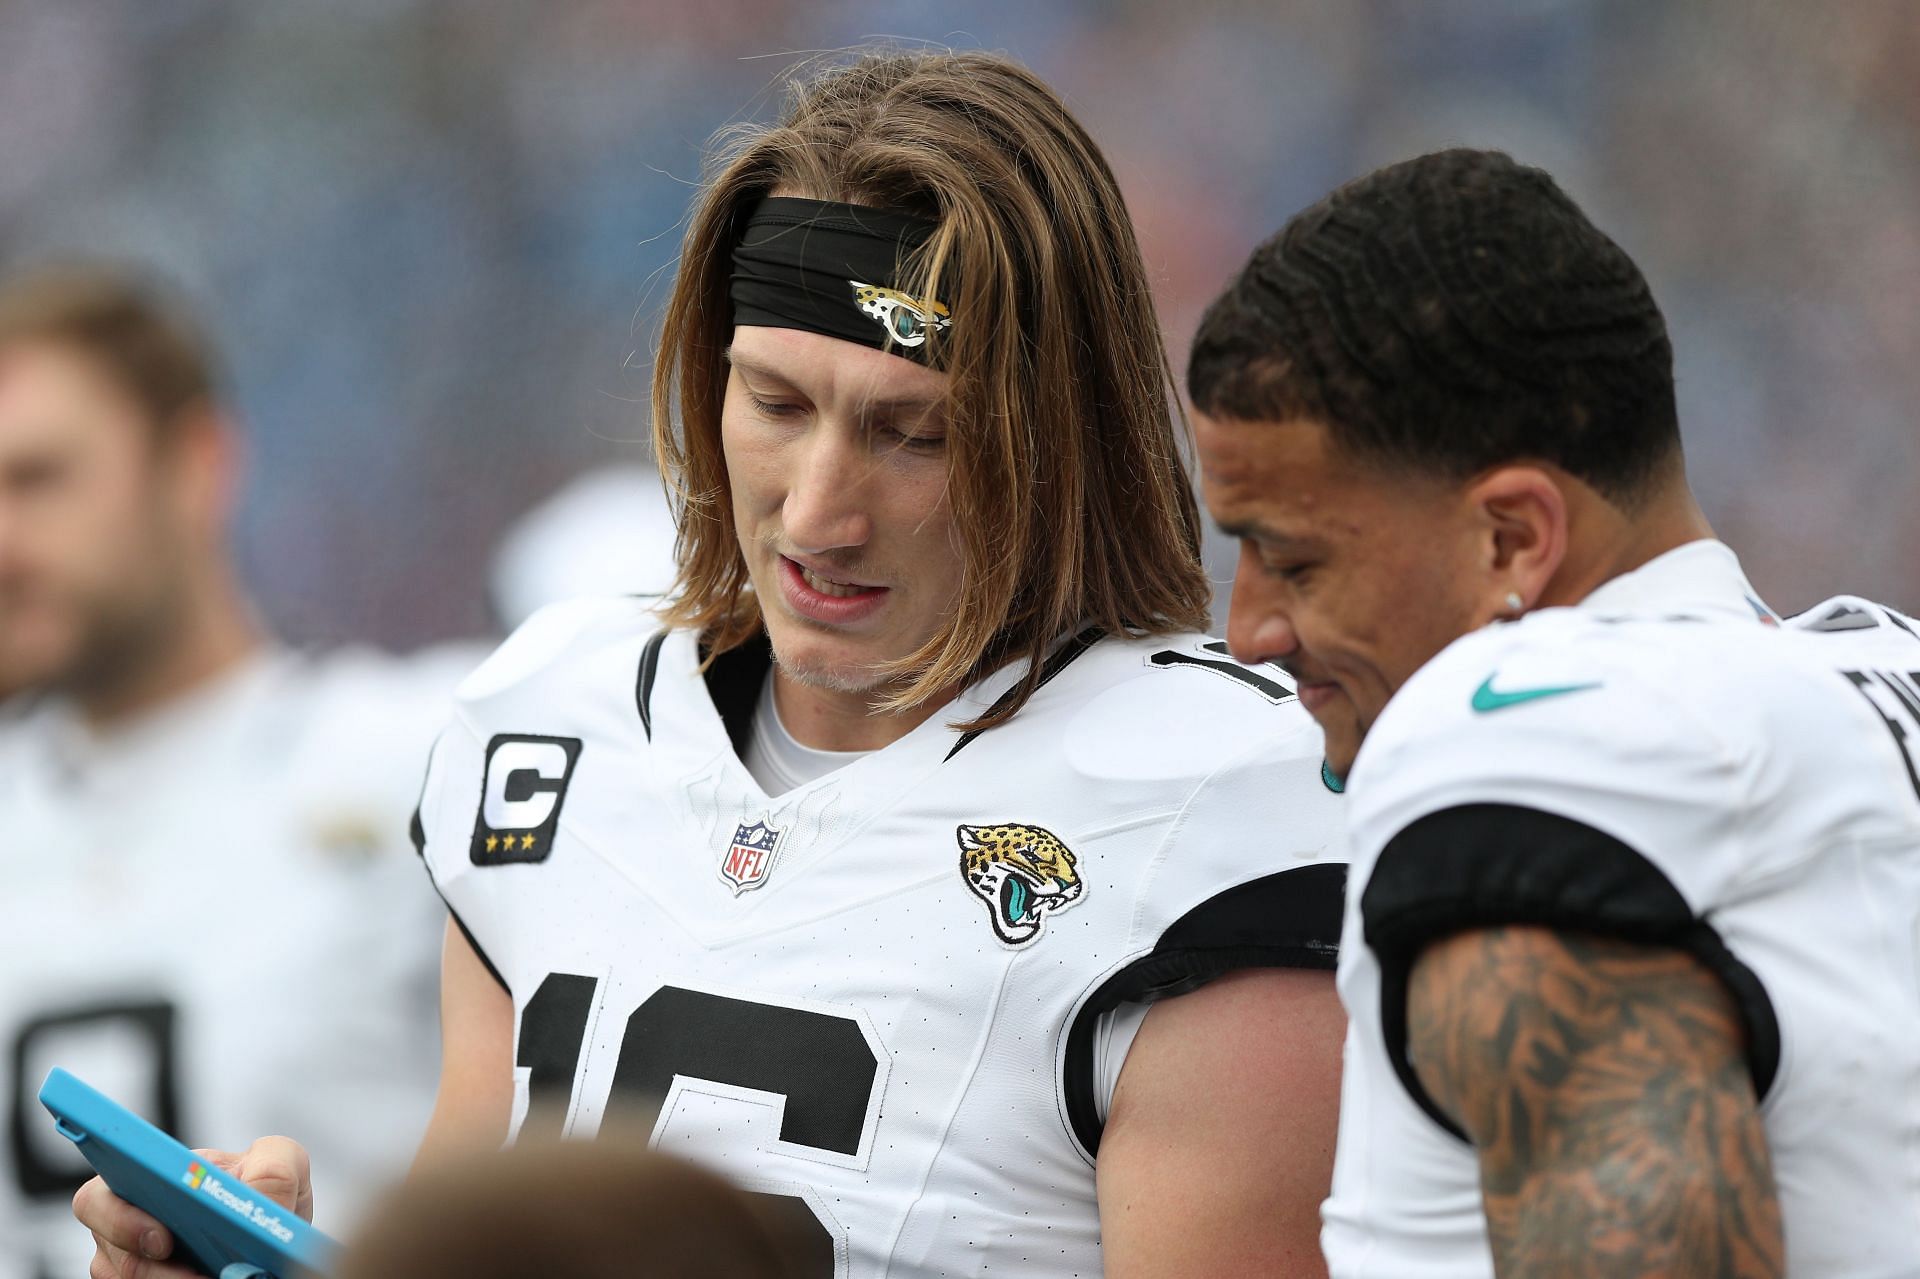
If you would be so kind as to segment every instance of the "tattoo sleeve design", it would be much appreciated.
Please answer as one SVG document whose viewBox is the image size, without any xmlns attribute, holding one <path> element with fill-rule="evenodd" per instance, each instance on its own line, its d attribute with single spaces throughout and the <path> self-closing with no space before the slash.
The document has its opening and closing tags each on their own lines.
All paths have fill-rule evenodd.
<svg viewBox="0 0 1920 1279">
<path fill-rule="evenodd" d="M 1423 1086 L 1472 1138 L 1478 1150 L 1483 1197 L 1496 1269 L 1502 1279 L 1636 1279 L 1671 1276 L 1760 1279 L 1784 1274 L 1784 1243 L 1769 1154 L 1743 1052 L 1743 1032 L 1731 999 L 1719 980 L 1685 953 L 1521 926 L 1464 933 L 1432 946 L 1416 962 L 1409 989 L 1409 1053 Z"/>
</svg>

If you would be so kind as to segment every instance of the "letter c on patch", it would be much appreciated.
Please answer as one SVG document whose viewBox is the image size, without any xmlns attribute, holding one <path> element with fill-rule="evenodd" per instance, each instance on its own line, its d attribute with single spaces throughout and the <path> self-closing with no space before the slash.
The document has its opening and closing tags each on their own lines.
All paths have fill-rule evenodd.
<svg viewBox="0 0 1920 1279">
<path fill-rule="evenodd" d="M 543 825 L 554 812 L 569 769 L 569 753 L 559 742 L 522 740 L 500 742 L 488 766 L 482 813 L 486 825 L 495 830 L 525 830 Z"/>
<path fill-rule="evenodd" d="M 544 861 L 552 850 L 571 777 L 582 750 L 581 739 L 523 734 L 497 734 L 488 744 L 480 800 L 470 847 L 470 858 L 475 865 L 502 865 Z"/>
</svg>

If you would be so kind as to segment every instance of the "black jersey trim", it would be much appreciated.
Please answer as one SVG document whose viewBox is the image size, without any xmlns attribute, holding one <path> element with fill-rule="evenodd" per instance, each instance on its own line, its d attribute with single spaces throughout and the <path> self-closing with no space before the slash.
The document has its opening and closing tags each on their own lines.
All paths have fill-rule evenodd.
<svg viewBox="0 0 1920 1279">
<path fill-rule="evenodd" d="M 1095 1108 L 1094 1033 L 1099 1018 L 1126 1003 L 1145 1003 L 1184 994 L 1232 971 L 1262 968 L 1296 968 L 1330 971 L 1336 968 L 1347 867 L 1341 863 L 1313 863 L 1284 870 L 1235 886 L 1201 903 L 1166 928 L 1152 951 L 1109 976 L 1085 1001 L 1069 1027 L 1062 1067 L 1062 1089 L 1068 1124 L 1089 1158 L 1096 1157 L 1104 1128 Z"/>
<path fill-rule="evenodd" d="M 1098 627 L 1090 627 L 1069 639 L 1047 658 L 1030 692 L 1037 692 L 1057 676 L 1104 637 L 1105 631 Z M 1016 681 L 1014 685 L 1001 694 L 985 712 L 986 717 L 995 715 L 1014 702 L 1020 691 L 1020 682 Z M 961 734 L 942 761 L 950 761 L 963 749 L 982 734 L 984 730 L 974 729 Z"/>
<path fill-rule="evenodd" d="M 656 681 L 661 650 L 670 632 L 664 629 L 652 635 L 641 652 L 636 679 L 636 704 L 645 735 L 650 742 L 652 735 L 651 699 Z"/>
<path fill-rule="evenodd" d="M 753 719 L 764 684 L 774 661 L 770 639 L 763 630 L 744 643 L 715 656 L 707 666 L 703 676 L 710 698 L 727 732 L 736 756 L 744 760 L 751 740 Z"/>
<path fill-rule="evenodd" d="M 421 780 L 415 803 L 408 823 L 408 835 L 417 855 L 425 862 L 426 834 L 423 817 L 423 809 L 426 801 L 428 785 L 431 779 L 433 758 L 445 735 L 444 729 L 430 745 L 427 755 L 427 763 L 422 772 Z"/>
<path fill-rule="evenodd" d="M 468 943 L 487 971 L 501 988 L 511 999 L 512 993 L 509 985 L 472 932 L 467 926 L 459 914 L 446 899 L 444 893 L 440 893 L 441 899 L 447 908 L 450 918 Z M 439 893 L 438 885 L 435 892 Z"/>
<path fill-rule="evenodd" d="M 452 920 L 488 972 L 511 998 L 511 988 L 446 896 L 426 859 L 426 834 L 420 806 L 416 805 L 409 824 L 409 836 L 435 893 L 441 900 Z"/>
<path fill-rule="evenodd" d="M 1411 967 L 1427 945 L 1464 930 L 1533 924 L 1685 951 L 1720 978 L 1733 996 L 1746 1032 L 1748 1063 L 1758 1098 L 1765 1100 L 1779 1068 L 1780 1030 L 1772 1003 L 1759 977 L 1729 950 L 1712 925 L 1695 914 L 1678 889 L 1652 861 L 1619 839 L 1576 820 L 1523 806 L 1485 803 L 1457 806 L 1417 819 L 1387 843 L 1362 894 L 1360 908 L 1366 944 L 1374 951 L 1380 966 L 1380 1017 L 1389 1059 L 1406 1092 L 1434 1122 L 1463 1140 L 1468 1138 L 1423 1089 L 1407 1055 L 1407 993 Z"/>
</svg>

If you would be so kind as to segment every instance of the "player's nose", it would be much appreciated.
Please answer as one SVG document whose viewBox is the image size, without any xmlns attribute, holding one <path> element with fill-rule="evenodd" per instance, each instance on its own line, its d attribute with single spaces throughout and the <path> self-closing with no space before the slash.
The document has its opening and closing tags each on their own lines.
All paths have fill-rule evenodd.
<svg viewBox="0 0 1920 1279">
<path fill-rule="evenodd" d="M 1299 642 L 1292 618 L 1276 585 L 1263 571 L 1251 551 L 1243 550 L 1236 572 L 1230 599 L 1227 638 L 1229 651 L 1236 660 L 1249 664 L 1287 659 L 1299 649 Z"/>
<path fill-rule="evenodd" d="M 1249 665 L 1264 662 L 1282 662 L 1297 652 L 1299 645 L 1297 635 L 1288 619 L 1282 615 L 1268 615 L 1243 624 L 1230 614 L 1227 636 L 1229 652 L 1237 661 Z"/>
<path fill-rule="evenodd" d="M 854 445 L 853 432 L 824 424 L 810 433 L 795 455 L 782 510 L 783 530 L 796 550 L 817 552 L 862 545 L 871 537 L 872 522 L 867 503 L 867 490 L 872 473 L 871 460 Z"/>
</svg>

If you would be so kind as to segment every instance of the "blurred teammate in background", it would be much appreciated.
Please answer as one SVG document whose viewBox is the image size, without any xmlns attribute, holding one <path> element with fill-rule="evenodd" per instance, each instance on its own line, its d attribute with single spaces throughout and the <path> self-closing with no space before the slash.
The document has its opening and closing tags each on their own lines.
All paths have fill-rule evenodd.
<svg viewBox="0 0 1920 1279">
<path fill-rule="evenodd" d="M 49 1067 L 60 1063 L 194 1144 L 232 1144 L 264 1129 L 310 1132 L 325 1153 L 323 1193 L 337 1223 L 354 1199 L 345 1186 L 402 1160 L 427 1118 L 438 1049 L 430 1005 L 440 909 L 405 843 L 417 769 L 468 653 L 402 664 L 367 652 L 310 660 L 275 645 L 248 607 L 229 554 L 228 529 L 236 492 L 239 444 L 203 338 L 177 308 L 135 277 L 103 268 L 57 268 L 0 283 L 0 686 L 22 691 L 0 734 L 0 1067 L 6 1102 L 0 1169 L 0 1276 L 23 1279 L 84 1274 L 91 1243 L 71 1224 L 70 1198 L 90 1172 L 33 1099 Z"/>
<path fill-rule="evenodd" d="M 1783 627 L 1709 528 L 1686 482 L 1666 325 L 1637 267 L 1545 175 L 1492 152 L 1448 151 L 1389 167 L 1333 193 L 1263 246 L 1202 323 L 1189 368 L 1209 509 L 1244 544 L 1228 632 L 1241 659 L 1283 662 L 1326 732 L 1330 768 L 1347 776 L 1355 855 L 1339 984 L 1351 1021 L 1326 1256 L 1338 1277 L 1910 1276 L 1920 1255 L 1920 760 L 1920 641 L 1909 618 L 1859 599 L 1835 599 Z"/>
<path fill-rule="evenodd" d="M 1341 1021 L 1327 970 L 1337 947 L 1339 801 L 1322 783 L 1318 735 L 1275 669 L 1238 666 L 1201 633 L 1210 599 L 1146 273 L 1112 172 L 1055 95 L 1025 70 L 989 54 L 874 55 L 799 84 L 783 123 L 745 138 L 695 208 L 655 370 L 656 456 L 686 500 L 677 595 L 662 631 L 651 600 L 588 600 L 540 613 L 462 687 L 456 721 L 437 745 L 420 811 L 425 859 L 454 910 L 442 986 L 447 1063 L 424 1163 L 464 1139 L 593 1134 L 612 1098 L 652 1101 L 655 1142 L 788 1202 L 809 1223 L 803 1274 L 860 1278 L 954 1274 L 1225 1276 L 1319 1273 L 1317 1208 L 1329 1174 Z M 118 1264 L 151 1223 L 93 1183 L 76 1205 Z M 257 1144 L 247 1170 L 297 1187 L 298 1152 Z"/>
</svg>

